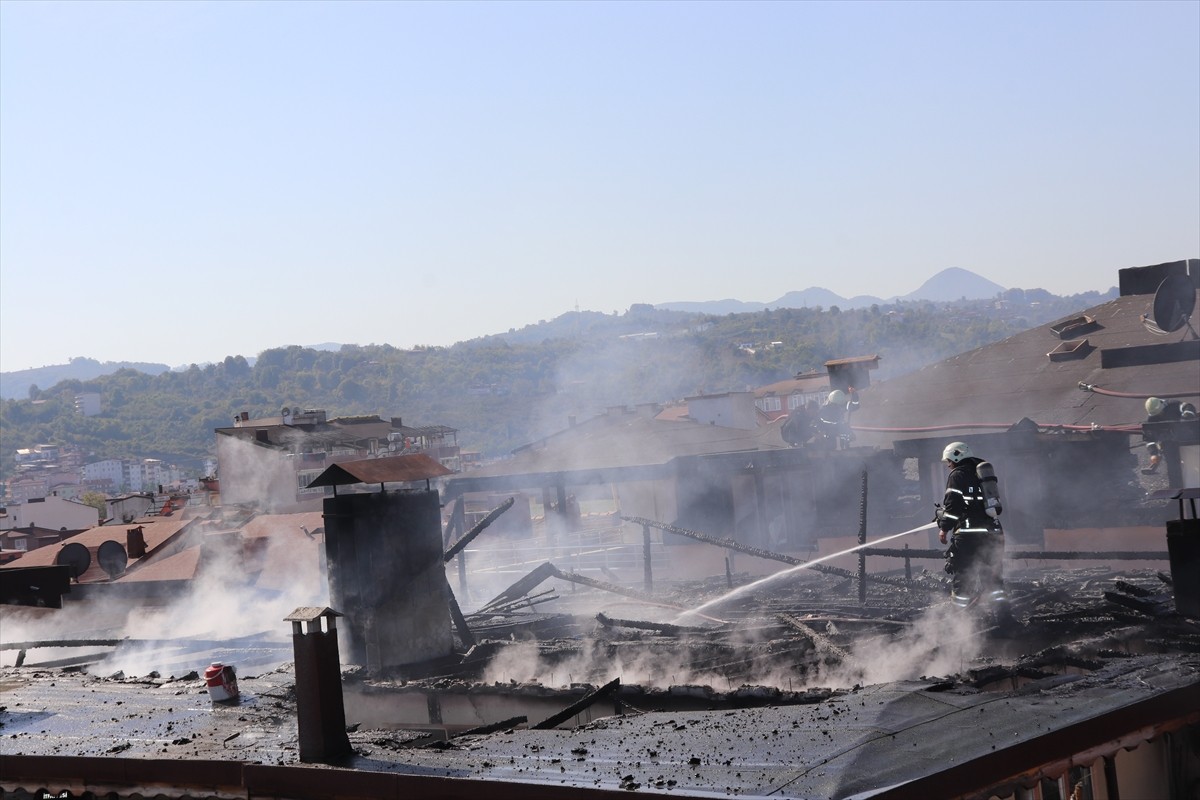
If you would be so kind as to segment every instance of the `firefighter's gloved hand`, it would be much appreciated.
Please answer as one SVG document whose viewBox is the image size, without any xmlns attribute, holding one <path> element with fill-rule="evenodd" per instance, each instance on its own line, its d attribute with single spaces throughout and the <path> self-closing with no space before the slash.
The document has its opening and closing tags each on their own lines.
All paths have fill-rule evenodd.
<svg viewBox="0 0 1200 800">
<path fill-rule="evenodd" d="M 943 516 L 944 509 L 941 503 L 935 503 L 935 513 L 932 522 L 940 522 Z"/>
</svg>

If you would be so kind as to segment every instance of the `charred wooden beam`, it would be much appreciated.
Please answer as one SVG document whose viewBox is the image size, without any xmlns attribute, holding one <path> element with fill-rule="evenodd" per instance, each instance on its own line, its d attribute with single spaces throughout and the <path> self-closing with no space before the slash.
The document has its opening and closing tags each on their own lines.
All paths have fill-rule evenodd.
<svg viewBox="0 0 1200 800">
<path fill-rule="evenodd" d="M 527 717 L 523 715 L 510 718 L 486 725 L 473 728 L 456 733 L 452 738 L 458 738 L 470 735 L 483 735 L 510 728 L 527 722 Z"/>
<path fill-rule="evenodd" d="M 620 678 L 616 678 L 604 685 L 587 693 L 583 698 L 559 712 L 532 726 L 532 730 L 545 730 L 554 728 L 610 694 L 620 686 Z"/>
<path fill-rule="evenodd" d="M 803 621 L 791 614 L 778 614 L 778 619 L 806 636 L 813 644 L 818 653 L 832 656 L 835 663 L 848 663 L 852 661 L 850 654 L 842 648 L 835 644 L 826 636 L 818 632 Z M 830 663 L 830 659 L 822 657 L 823 662 Z"/>
<path fill-rule="evenodd" d="M 714 629 L 701 627 L 674 625 L 670 623 L 652 622 L 612 618 L 599 612 L 596 616 L 597 622 L 606 627 L 622 627 L 634 629 L 655 631 L 668 636 L 675 636 L 683 634 L 700 633 L 709 633 Z"/>
<path fill-rule="evenodd" d="M 791 565 L 799 565 L 807 562 L 790 556 L 739 543 L 731 539 L 721 539 L 688 529 L 639 517 L 628 517 L 622 516 L 621 520 L 655 528 L 706 543 L 769 560 L 777 561 Z M 820 570 L 824 565 L 814 565 L 814 569 Z"/>
<path fill-rule="evenodd" d="M 663 605 L 681 610 L 686 610 L 679 606 L 664 603 L 651 595 L 639 591 L 618 586 L 574 573 L 563 572 L 554 566 L 554 577 L 571 582 L 629 597 L 654 603 L 658 605 Z"/>
<path fill-rule="evenodd" d="M 495 606 L 516 601 L 527 594 L 547 579 L 555 575 L 557 570 L 552 563 L 547 561 L 536 567 L 511 585 L 481 608 L 481 611 L 486 611 Z"/>
<path fill-rule="evenodd" d="M 466 616 L 471 617 L 483 617 L 494 615 L 515 613 L 522 610 L 531 609 L 533 606 L 558 599 L 557 594 L 553 588 L 537 594 L 529 595 L 511 601 L 490 604 L 485 608 Z"/>
<path fill-rule="evenodd" d="M 449 603 L 451 616 L 460 638 L 465 646 L 469 648 L 476 644 L 475 638 L 464 616 L 452 590 L 447 585 L 447 592 L 449 596 Z"/>
<path fill-rule="evenodd" d="M 515 497 L 510 497 L 491 511 L 465 534 L 452 546 L 446 550 L 443 558 L 444 562 L 448 562 L 497 518 L 514 505 Z"/>
<path fill-rule="evenodd" d="M 1168 613 L 1166 601 L 1166 597 L 1137 598 L 1116 592 L 1106 591 L 1102 594 L 1107 601 L 1152 616 L 1157 617 Z"/>
<path fill-rule="evenodd" d="M 1017 552 L 1006 552 L 1005 560 L 1154 560 L 1169 561 L 1169 556 L 1168 552 L 1142 551 L 1093 551 L 1089 552 L 1063 551 L 1021 551 Z"/>
<path fill-rule="evenodd" d="M 451 508 L 450 517 L 443 534 L 443 547 L 448 548 L 453 540 L 456 533 L 461 533 L 463 529 L 463 508 L 464 502 L 462 497 L 458 497 L 455 501 Z"/>
</svg>

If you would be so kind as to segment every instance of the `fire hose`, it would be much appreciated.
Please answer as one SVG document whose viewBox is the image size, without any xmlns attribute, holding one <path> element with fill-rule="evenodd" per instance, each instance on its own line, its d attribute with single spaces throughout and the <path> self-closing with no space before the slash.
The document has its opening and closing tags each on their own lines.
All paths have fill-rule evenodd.
<svg viewBox="0 0 1200 800">
<path fill-rule="evenodd" d="M 1140 393 L 1121 392 L 1103 388 L 1081 381 L 1077 384 L 1080 390 L 1108 396 L 1126 398 L 1144 399 L 1151 396 L 1162 398 L 1193 397 L 1200 396 L 1200 391 L 1195 390 L 1169 393 L 1162 392 Z"/>
</svg>

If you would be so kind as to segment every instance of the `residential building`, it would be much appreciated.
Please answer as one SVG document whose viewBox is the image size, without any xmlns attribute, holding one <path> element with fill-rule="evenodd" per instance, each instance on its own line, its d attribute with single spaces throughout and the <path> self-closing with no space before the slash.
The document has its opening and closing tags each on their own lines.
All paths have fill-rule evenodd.
<svg viewBox="0 0 1200 800">
<path fill-rule="evenodd" d="M 754 393 L 747 391 L 694 396 L 686 398 L 689 418 L 697 422 L 744 430 L 752 430 L 759 427 L 761 421 L 767 421 L 765 416 L 760 421 L 760 412 L 756 407 Z"/>
<path fill-rule="evenodd" d="M 125 485 L 125 469 L 123 460 L 110 458 L 85 464 L 80 471 L 81 479 L 88 484 L 93 484 L 106 481 L 115 489 Z"/>
<path fill-rule="evenodd" d="M 360 459 L 419 452 L 429 455 L 451 470 L 460 470 L 461 464 L 455 429 L 442 426 L 407 427 L 399 416 L 386 420 L 374 415 L 329 419 L 325 410 L 293 410 L 285 408 L 278 417 L 251 418 L 248 412 L 238 413 L 232 427 L 216 428 L 217 462 L 222 504 L 253 504 L 266 511 L 284 512 L 317 509 L 326 489 L 307 486 L 330 465 Z"/>
<path fill-rule="evenodd" d="M 791 378 L 754 389 L 754 403 L 768 421 L 776 420 L 810 404 L 815 408 L 824 402 L 830 391 L 829 372 L 798 373 Z"/>
<path fill-rule="evenodd" d="M 101 414 L 101 394 L 92 392 L 90 393 L 83 393 L 76 395 L 74 401 L 76 414 L 78 414 L 89 417 Z"/>
<path fill-rule="evenodd" d="M 34 526 L 29 527 L 0 530 L 0 550 L 26 552 L 59 542 L 82 531 L 72 529 L 67 531 Z"/>
<path fill-rule="evenodd" d="M 137 493 L 108 498 L 107 504 L 107 518 L 114 524 L 127 524 L 148 514 L 157 506 L 153 495 L 146 493 Z"/>
<path fill-rule="evenodd" d="M 12 503 L 7 506 L 7 517 L 0 518 L 0 523 L 7 528 L 26 528 L 33 526 L 51 530 L 81 530 L 97 526 L 100 520 L 100 512 L 94 507 L 76 501 L 54 496 L 34 498 L 18 503 Z"/>
</svg>

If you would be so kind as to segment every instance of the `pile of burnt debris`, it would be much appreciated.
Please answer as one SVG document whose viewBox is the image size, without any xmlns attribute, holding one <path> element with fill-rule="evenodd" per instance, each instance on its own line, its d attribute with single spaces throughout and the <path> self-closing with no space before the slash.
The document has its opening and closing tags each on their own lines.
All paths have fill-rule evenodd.
<svg viewBox="0 0 1200 800">
<path fill-rule="evenodd" d="M 1090 672 L 1108 660 L 1156 652 L 1200 652 L 1200 624 L 1175 612 L 1170 575 L 1150 570 L 1115 570 L 1107 567 L 1010 570 L 1006 582 L 1014 623 L 998 627 L 987 615 L 950 606 L 943 577 L 927 572 L 890 581 L 874 581 L 864 603 L 856 595 L 854 581 L 843 575 L 805 570 L 778 581 L 731 575 L 677 584 L 651 597 L 634 590 L 587 579 L 579 592 L 580 578 L 544 564 L 463 620 L 470 632 L 458 656 L 368 676 L 361 670 L 348 671 L 346 678 L 396 689 L 579 697 L 580 701 L 612 700 L 616 708 L 651 711 L 689 707 L 710 709 L 819 702 L 833 692 L 876 681 L 954 674 L 976 687 L 1006 689 L 1053 674 Z M 908 651 L 914 651 L 910 674 L 880 673 L 880 658 L 903 672 Z M 570 592 L 544 587 L 550 578 L 569 581 Z M 521 664 L 510 654 L 520 651 Z"/>
</svg>

